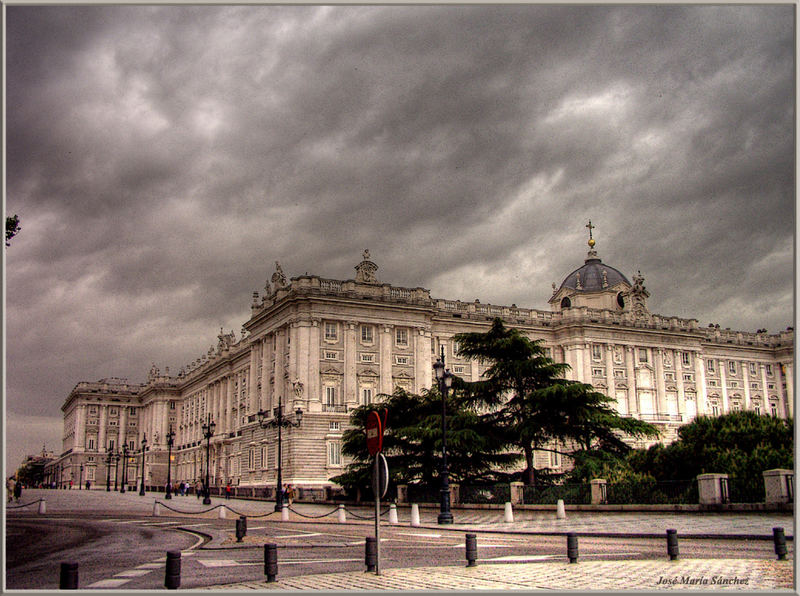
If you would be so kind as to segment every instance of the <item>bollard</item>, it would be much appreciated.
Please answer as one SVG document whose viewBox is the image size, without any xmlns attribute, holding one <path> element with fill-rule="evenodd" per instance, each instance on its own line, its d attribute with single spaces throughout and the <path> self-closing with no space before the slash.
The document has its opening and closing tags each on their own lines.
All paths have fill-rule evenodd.
<svg viewBox="0 0 800 596">
<path fill-rule="evenodd" d="M 377 543 L 375 537 L 366 537 L 365 544 L 365 564 L 367 568 L 366 571 L 375 571 L 377 562 Z"/>
<path fill-rule="evenodd" d="M 513 523 L 514 519 L 512 505 L 510 502 L 506 502 L 504 509 L 504 523 Z"/>
<path fill-rule="evenodd" d="M 157 518 L 160 514 L 160 509 L 158 501 L 154 502 L 153 513 L 152 515 Z"/>
<path fill-rule="evenodd" d="M 338 523 L 346 523 L 346 519 L 345 508 L 344 504 L 339 504 L 338 509 Z"/>
<path fill-rule="evenodd" d="M 247 517 L 243 515 L 240 515 L 239 518 L 242 522 L 243 532 L 243 536 L 246 536 L 247 532 Z"/>
<path fill-rule="evenodd" d="M 78 563 L 61 562 L 60 567 L 59 589 L 78 589 Z"/>
<path fill-rule="evenodd" d="M 219 507 L 218 519 L 226 519 L 226 507 L 223 505 Z"/>
<path fill-rule="evenodd" d="M 416 526 L 414 527 L 420 526 L 419 508 L 417 504 L 411 504 L 411 526 Z"/>
<path fill-rule="evenodd" d="M 389 524 L 398 524 L 398 518 L 396 505 L 393 502 L 390 506 L 388 517 Z"/>
<path fill-rule="evenodd" d="M 577 563 L 578 555 L 578 538 L 576 533 L 572 532 L 567 534 L 567 554 L 569 559 L 569 563 Z"/>
<path fill-rule="evenodd" d="M 786 543 L 785 533 L 783 527 L 773 527 L 773 536 L 774 546 L 775 552 L 779 560 L 785 560 L 787 552 Z"/>
<path fill-rule="evenodd" d="M 168 589 L 176 589 L 180 587 L 181 577 L 181 551 L 168 551 L 167 554 L 165 572 L 165 581 L 164 586 Z"/>
<path fill-rule="evenodd" d="M 39 502 L 38 510 L 38 514 L 45 514 L 46 512 L 46 503 L 44 498 L 41 498 Z"/>
<path fill-rule="evenodd" d="M 281 521 L 289 521 L 289 510 L 288 505 L 283 504 L 281 510 Z"/>
<path fill-rule="evenodd" d="M 678 559 L 679 551 L 678 543 L 677 530 L 673 529 L 666 529 L 667 543 L 667 552 L 669 556 L 670 560 L 674 560 Z"/>
<path fill-rule="evenodd" d="M 476 534 L 466 534 L 465 547 L 465 552 L 467 563 L 467 567 L 471 567 L 476 566 L 477 554 L 477 545 Z"/>
<path fill-rule="evenodd" d="M 267 577 L 267 582 L 275 582 L 278 571 L 277 550 L 277 545 L 272 543 L 264 544 L 264 573 Z"/>
<path fill-rule="evenodd" d="M 557 502 L 556 518 L 559 519 L 564 519 L 566 518 L 565 511 L 564 502 L 561 498 Z"/>
<path fill-rule="evenodd" d="M 237 542 L 241 542 L 246 533 L 246 529 L 244 525 L 243 518 L 241 517 L 235 521 L 235 530 Z"/>
</svg>

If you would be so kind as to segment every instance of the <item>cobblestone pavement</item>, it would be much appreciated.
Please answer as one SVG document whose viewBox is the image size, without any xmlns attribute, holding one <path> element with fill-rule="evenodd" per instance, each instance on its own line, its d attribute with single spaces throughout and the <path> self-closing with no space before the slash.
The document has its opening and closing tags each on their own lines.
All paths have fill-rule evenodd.
<svg viewBox="0 0 800 596">
<path fill-rule="evenodd" d="M 242 582 L 203 588 L 210 590 L 302 590 L 325 591 L 426 590 L 458 591 L 465 590 L 636 590 L 685 589 L 716 590 L 727 589 L 751 591 L 756 590 L 793 590 L 793 562 L 787 561 L 689 559 L 674 561 L 590 561 L 573 564 L 549 562 L 501 564 L 479 564 L 473 567 L 430 567 L 382 570 L 380 575 L 370 572 L 348 572 L 277 578 L 275 582 Z"/>
</svg>

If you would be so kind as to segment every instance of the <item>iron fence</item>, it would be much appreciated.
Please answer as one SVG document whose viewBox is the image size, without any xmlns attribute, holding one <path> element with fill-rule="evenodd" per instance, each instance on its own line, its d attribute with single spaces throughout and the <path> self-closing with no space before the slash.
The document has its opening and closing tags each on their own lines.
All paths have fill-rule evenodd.
<svg viewBox="0 0 800 596">
<path fill-rule="evenodd" d="M 591 494 L 590 485 L 586 483 L 565 483 L 563 484 L 544 486 L 531 485 L 523 487 L 523 502 L 526 504 L 556 504 L 558 500 L 563 500 L 565 504 L 589 504 L 591 501 Z"/>
<path fill-rule="evenodd" d="M 459 489 L 459 502 L 467 504 L 501 504 L 510 501 L 511 493 L 509 484 L 496 484 L 494 485 L 461 485 Z"/>
</svg>

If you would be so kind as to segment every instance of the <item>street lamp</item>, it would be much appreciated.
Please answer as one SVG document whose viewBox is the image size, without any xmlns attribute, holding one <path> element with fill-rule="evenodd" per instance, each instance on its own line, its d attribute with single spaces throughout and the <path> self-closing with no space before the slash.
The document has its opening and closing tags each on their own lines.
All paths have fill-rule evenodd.
<svg viewBox="0 0 800 596">
<path fill-rule="evenodd" d="M 110 466 L 114 459 L 114 455 L 113 451 L 109 448 L 106 449 L 107 453 L 106 463 L 107 467 L 107 492 L 110 492 L 110 480 L 111 476 L 110 471 Z"/>
<path fill-rule="evenodd" d="M 451 387 L 453 376 L 449 369 L 445 369 L 445 359 L 444 348 L 442 345 L 440 357 L 433 366 L 442 398 L 442 455 L 440 501 L 440 512 L 438 516 L 438 524 L 453 524 L 453 518 L 450 508 L 450 497 L 446 445 L 446 403 L 447 391 Z"/>
<path fill-rule="evenodd" d="M 119 462 L 121 457 L 120 453 L 117 449 L 113 454 L 115 464 L 114 485 L 114 490 L 116 493 L 117 489 L 118 472 Z"/>
<path fill-rule="evenodd" d="M 141 483 L 139 493 L 140 497 L 145 495 L 145 455 L 147 448 L 147 443 L 146 434 L 144 434 L 142 439 L 141 444 L 140 450 L 142 459 L 142 466 Z"/>
<path fill-rule="evenodd" d="M 166 436 L 167 437 L 168 451 L 168 471 L 166 491 L 165 495 L 165 499 L 172 499 L 171 476 L 171 450 L 173 445 L 175 434 L 170 424 L 169 431 Z"/>
<path fill-rule="evenodd" d="M 302 409 L 298 407 L 295 412 L 296 420 L 294 422 L 284 417 L 282 406 L 279 399 L 278 407 L 273 409 L 274 418 L 267 420 L 268 412 L 264 410 L 258 411 L 259 423 L 262 429 L 278 427 L 278 458 L 275 511 L 281 511 L 282 507 L 282 441 L 281 428 L 299 427 L 302 421 L 303 413 Z"/>
<path fill-rule="evenodd" d="M 207 441 L 206 468 L 205 485 L 203 504 L 207 505 L 211 503 L 210 497 L 209 476 L 210 450 L 210 438 L 213 436 L 216 424 L 212 421 L 210 413 L 208 416 L 208 422 L 203 424 L 202 427 L 203 436 Z"/>
<path fill-rule="evenodd" d="M 122 453 L 122 475 L 120 493 L 125 494 L 125 487 L 127 480 L 128 457 L 128 453 L 129 453 L 127 444 L 123 444 Z"/>
</svg>

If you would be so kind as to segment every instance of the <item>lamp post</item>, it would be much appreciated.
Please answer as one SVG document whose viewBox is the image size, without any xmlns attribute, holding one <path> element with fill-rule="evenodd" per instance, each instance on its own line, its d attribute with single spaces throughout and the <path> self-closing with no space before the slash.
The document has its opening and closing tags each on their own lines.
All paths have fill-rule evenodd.
<svg viewBox="0 0 800 596">
<path fill-rule="evenodd" d="M 166 491 L 165 495 L 165 499 L 172 499 L 171 474 L 171 450 L 173 445 L 175 434 L 170 424 L 169 431 L 166 436 L 167 437 L 168 451 L 168 470 Z"/>
<path fill-rule="evenodd" d="M 205 486 L 203 504 L 207 505 L 211 503 L 210 496 L 209 475 L 210 453 L 210 438 L 213 436 L 216 424 L 212 421 L 210 413 L 208 416 L 208 422 L 202 425 L 203 436 L 207 441 Z"/>
<path fill-rule="evenodd" d="M 120 493 L 125 494 L 125 485 L 127 481 L 128 455 L 128 448 L 127 444 L 123 444 L 122 453 L 122 475 Z"/>
<path fill-rule="evenodd" d="M 445 359 L 444 348 L 442 345 L 440 357 L 433 366 L 438 383 L 440 392 L 442 396 L 442 455 L 440 500 L 440 512 L 438 516 L 438 524 L 453 524 L 453 518 L 450 508 L 450 497 L 446 445 L 446 402 L 447 392 L 452 384 L 452 374 L 449 369 L 445 369 Z"/>
<path fill-rule="evenodd" d="M 140 450 L 142 459 L 142 465 L 141 482 L 139 491 L 139 495 L 144 497 L 145 493 L 145 456 L 147 449 L 147 443 L 146 434 L 144 434 L 142 439 L 141 444 Z"/>
<path fill-rule="evenodd" d="M 264 410 L 258 411 L 259 423 L 262 429 L 278 427 L 278 457 L 275 511 L 281 511 L 282 507 L 282 440 L 281 429 L 284 427 L 300 427 L 303 415 L 303 411 L 299 406 L 295 412 L 296 420 L 294 422 L 283 416 L 283 409 L 279 399 L 278 407 L 273 409 L 274 418 L 267 420 L 268 412 Z"/>
<path fill-rule="evenodd" d="M 117 449 L 113 454 L 115 466 L 114 483 L 114 491 L 117 492 L 118 474 L 119 462 L 121 457 L 120 453 Z"/>
<path fill-rule="evenodd" d="M 110 471 L 110 466 L 114 459 L 114 452 L 108 448 L 106 449 L 107 453 L 106 463 L 107 467 L 107 489 L 106 487 L 107 492 L 110 492 L 110 480 L 111 476 Z"/>
</svg>

